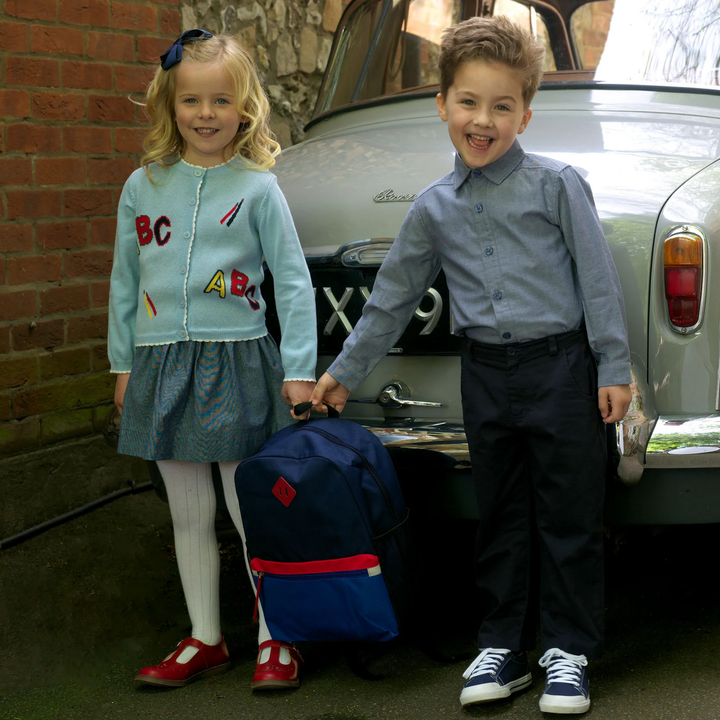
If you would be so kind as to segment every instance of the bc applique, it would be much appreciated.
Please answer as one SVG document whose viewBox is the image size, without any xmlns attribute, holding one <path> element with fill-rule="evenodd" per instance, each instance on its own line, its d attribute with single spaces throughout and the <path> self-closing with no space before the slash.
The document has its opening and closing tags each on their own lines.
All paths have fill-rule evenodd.
<svg viewBox="0 0 720 720">
<path fill-rule="evenodd" d="M 150 319 L 157 315 L 156 309 L 149 295 L 144 290 L 143 294 L 147 311 Z"/>
<path fill-rule="evenodd" d="M 230 227 L 232 223 L 237 215 L 244 201 L 244 197 L 224 216 L 220 222 L 220 224 L 225 224 L 227 219 L 227 223 L 226 227 Z"/>
<path fill-rule="evenodd" d="M 162 233 L 163 228 L 171 228 L 171 220 L 166 216 L 160 216 L 154 223 L 152 229 L 150 217 L 146 215 L 142 215 L 135 218 L 136 227 L 139 243 L 141 246 L 149 244 L 154 237 L 158 246 L 163 246 L 168 242 L 171 236 L 171 231 L 168 229 L 166 233 Z"/>
</svg>

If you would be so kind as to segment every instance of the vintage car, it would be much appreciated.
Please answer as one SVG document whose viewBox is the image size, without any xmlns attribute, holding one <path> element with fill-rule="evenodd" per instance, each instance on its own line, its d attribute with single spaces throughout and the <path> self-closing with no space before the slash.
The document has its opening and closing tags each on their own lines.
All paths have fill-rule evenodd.
<svg viewBox="0 0 720 720">
<path fill-rule="evenodd" d="M 611 433 L 617 472 L 608 484 L 608 522 L 621 525 L 720 522 L 720 44 L 720 3 L 710 0 L 350 0 L 339 24 L 322 86 L 304 141 L 284 151 L 275 171 L 292 210 L 316 289 L 321 372 L 331 363 L 359 317 L 377 271 L 418 191 L 453 169 L 453 148 L 436 108 L 438 47 L 443 28 L 473 15 L 505 14 L 541 38 L 546 48 L 545 77 L 532 106 L 535 115 L 520 140 L 525 150 L 570 162 L 588 181 L 623 285 L 634 374 L 633 401 L 626 419 Z M 402 338 L 352 396 L 343 414 L 363 422 L 382 437 L 411 489 L 416 487 L 430 506 L 453 517 L 468 518 L 476 513 L 466 443 L 462 430 L 459 379 L 459 338 L 454 335 L 450 300 L 442 274 L 429 289 Z"/>
</svg>

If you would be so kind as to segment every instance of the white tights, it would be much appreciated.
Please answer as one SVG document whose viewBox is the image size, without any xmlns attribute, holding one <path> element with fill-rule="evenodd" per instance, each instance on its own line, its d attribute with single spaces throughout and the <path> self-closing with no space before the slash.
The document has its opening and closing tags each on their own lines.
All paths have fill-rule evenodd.
<svg viewBox="0 0 720 720">
<path fill-rule="evenodd" d="M 183 589 L 192 626 L 192 637 L 205 644 L 214 645 L 221 641 L 219 609 L 219 555 L 215 529 L 216 500 L 210 464 L 168 460 L 156 462 L 166 487 L 174 531 L 176 555 Z M 244 530 L 238 502 L 234 487 L 234 474 L 239 462 L 226 462 L 219 465 L 225 499 L 231 518 L 241 537 L 246 567 L 252 583 L 252 577 L 247 556 Z M 259 643 L 271 639 L 260 604 L 259 605 Z M 182 663 L 189 661 L 198 650 L 188 646 L 176 661 Z"/>
</svg>

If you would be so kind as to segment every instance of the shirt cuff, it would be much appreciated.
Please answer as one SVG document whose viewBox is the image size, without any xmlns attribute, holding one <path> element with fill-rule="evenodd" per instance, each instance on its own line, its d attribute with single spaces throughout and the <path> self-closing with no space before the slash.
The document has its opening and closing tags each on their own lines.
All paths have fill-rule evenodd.
<svg viewBox="0 0 720 720">
<path fill-rule="evenodd" d="M 598 365 L 598 387 L 630 384 L 633 381 L 629 363 L 625 362 L 618 362 L 614 363 L 603 363 Z"/>
</svg>

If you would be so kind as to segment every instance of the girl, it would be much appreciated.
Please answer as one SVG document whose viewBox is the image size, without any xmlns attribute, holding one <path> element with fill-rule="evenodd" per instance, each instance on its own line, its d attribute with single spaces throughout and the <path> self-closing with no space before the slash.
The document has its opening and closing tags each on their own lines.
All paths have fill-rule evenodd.
<svg viewBox="0 0 720 720">
<path fill-rule="evenodd" d="M 291 423 L 294 416 L 286 407 L 309 399 L 315 381 L 316 343 L 314 298 L 309 275 L 287 205 L 273 175 L 267 171 L 280 149 L 268 130 L 269 106 L 249 55 L 232 37 L 194 29 L 183 34 L 165 55 L 147 91 L 146 109 L 151 121 L 141 168 L 132 174 L 121 193 L 110 297 L 109 352 L 112 372 L 117 374 L 115 401 L 122 418 L 118 452 L 156 461 L 167 489 L 180 574 L 193 632 L 158 665 L 140 669 L 137 681 L 177 687 L 228 670 L 229 657 L 219 623 L 219 558 L 214 526 L 216 504 L 210 462 L 218 462 L 229 512 L 244 542 L 242 521 L 234 488 L 234 473 L 239 461 L 255 453 L 270 435 Z M 296 649 L 271 639 L 260 608 L 259 653 L 252 688 L 298 687 L 298 656 Z M 265 303 L 261 291 L 263 257 L 272 271 L 282 336 L 279 352 L 264 323 Z"/>
</svg>

